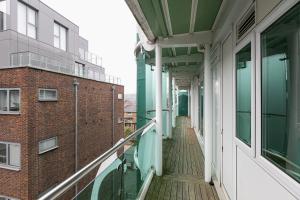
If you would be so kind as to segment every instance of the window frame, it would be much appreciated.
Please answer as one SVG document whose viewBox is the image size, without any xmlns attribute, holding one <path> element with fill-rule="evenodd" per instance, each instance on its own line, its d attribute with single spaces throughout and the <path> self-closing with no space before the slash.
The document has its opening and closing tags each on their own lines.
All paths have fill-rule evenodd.
<svg viewBox="0 0 300 200">
<path fill-rule="evenodd" d="M 16 171 L 20 171 L 21 167 L 21 161 L 22 163 L 21 156 L 21 144 L 19 143 L 8 142 L 0 141 L 1 144 L 5 144 L 6 146 L 6 164 L 2 164 L 1 162 L 0 167 L 0 168 L 12 170 Z M 8 164 L 10 159 L 9 160 L 9 156 L 8 145 L 15 145 L 19 146 L 20 150 L 19 158 L 20 162 L 20 166 L 15 166 Z"/>
<path fill-rule="evenodd" d="M 234 93 L 233 104 L 233 110 L 234 116 L 235 116 L 233 120 L 234 134 L 234 141 L 237 146 L 245 153 L 249 156 L 253 158 L 255 157 L 256 144 L 255 137 L 256 139 L 255 132 L 255 128 L 256 124 L 255 115 L 256 110 L 255 109 L 256 105 L 255 80 L 256 79 L 255 72 L 256 66 L 255 59 L 256 61 L 255 50 L 255 34 L 252 30 L 250 33 L 241 40 L 239 42 L 236 46 L 234 50 L 234 56 L 233 63 L 234 69 L 233 84 L 234 88 L 233 95 Z M 237 82 L 236 63 L 236 56 L 238 52 L 246 46 L 248 45 L 249 43 L 251 46 L 251 59 L 252 63 L 251 68 L 251 118 L 251 135 L 250 146 L 248 145 L 237 137 L 237 133 L 236 126 L 237 125 L 236 120 L 237 116 L 236 115 L 236 109 L 237 101 L 236 103 L 237 93 L 237 87 L 236 80 Z"/>
<path fill-rule="evenodd" d="M 60 23 L 56 21 L 54 21 L 53 24 L 53 45 L 54 47 L 66 52 L 68 51 L 68 28 L 63 25 Z M 65 38 L 66 42 L 65 40 L 65 49 L 62 48 L 61 41 L 62 34 L 61 33 L 61 28 L 65 29 L 66 33 Z M 58 28 L 59 33 L 58 34 L 60 35 L 55 35 L 54 29 L 55 25 L 57 25 L 59 29 Z M 55 38 L 59 39 L 59 47 L 56 47 L 55 44 Z"/>
<path fill-rule="evenodd" d="M 75 61 L 75 63 L 74 72 L 75 76 L 81 77 L 85 77 L 86 71 L 87 71 L 86 68 L 85 64 Z M 81 69 L 83 70 L 79 70 L 79 66 L 83 67 Z M 82 75 L 81 73 L 82 71 Z"/>
<path fill-rule="evenodd" d="M 58 90 L 56 89 L 51 89 L 43 88 L 39 88 L 38 91 L 38 100 L 42 102 L 53 102 L 58 101 Z M 41 98 L 40 93 L 42 91 L 55 91 L 56 93 L 56 98 L 54 99 L 45 99 L 47 98 L 43 99 Z"/>
<path fill-rule="evenodd" d="M 17 115 L 21 114 L 21 89 L 19 88 L 0 88 L 0 91 L 3 90 L 7 91 L 7 97 L 6 101 L 8 110 L 6 111 L 0 111 L 0 115 Z M 10 106 L 10 100 L 9 95 L 10 97 L 10 91 L 13 90 L 18 90 L 19 92 L 19 111 L 10 111 L 9 104 Z"/>
<path fill-rule="evenodd" d="M 58 137 L 56 136 L 42 140 L 38 142 L 38 154 L 41 155 L 53 150 L 58 148 L 59 147 L 58 142 Z M 56 143 L 56 145 L 46 150 L 40 151 L 40 145 L 43 141 L 44 142 L 52 140 L 55 139 Z"/>
<path fill-rule="evenodd" d="M 270 161 L 265 158 L 261 153 L 262 147 L 261 143 L 262 139 L 262 134 L 261 127 L 262 129 L 261 118 L 262 120 L 261 113 L 261 90 L 262 92 L 261 85 L 262 87 L 261 74 L 262 65 L 261 58 L 261 34 L 273 24 L 277 20 L 285 14 L 294 6 L 298 3 L 298 1 L 292 0 L 288 0 L 286 1 L 282 1 L 267 17 L 262 20 L 260 24 L 256 26 L 256 33 L 255 37 L 256 41 L 256 68 L 257 66 L 256 73 L 256 145 L 256 152 L 258 152 L 256 156 L 256 160 L 259 165 L 276 180 L 283 186 L 292 194 L 296 197 L 300 198 L 300 184 L 295 180 Z"/>
<path fill-rule="evenodd" d="M 36 40 L 38 39 L 38 10 L 27 4 L 22 1 L 18 0 L 17 3 L 18 4 L 23 4 L 26 8 L 26 34 L 22 33 L 18 31 L 16 31 L 20 34 L 26 35 L 26 36 Z M 29 9 L 33 11 L 34 11 L 35 15 L 35 24 L 30 23 L 28 19 L 28 13 L 29 13 L 28 11 Z M 35 29 L 35 37 L 31 37 L 28 33 L 28 26 L 33 26 Z M 17 9 L 17 15 L 19 14 Z M 17 24 L 17 28 L 18 30 L 18 26 Z"/>
</svg>

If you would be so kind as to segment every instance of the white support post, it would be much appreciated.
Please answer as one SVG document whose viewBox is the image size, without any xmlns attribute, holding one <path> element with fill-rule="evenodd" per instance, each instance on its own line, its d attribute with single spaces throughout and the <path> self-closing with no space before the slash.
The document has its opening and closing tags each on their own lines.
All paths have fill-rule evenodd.
<svg viewBox="0 0 300 200">
<path fill-rule="evenodd" d="M 168 110 L 169 108 L 168 115 L 168 129 L 169 133 L 168 134 L 169 138 L 172 138 L 172 100 L 173 96 L 172 91 L 172 72 L 170 68 L 169 70 L 169 77 L 168 82 L 169 80 L 168 86 L 169 84 L 168 93 Z"/>
<path fill-rule="evenodd" d="M 173 108 L 172 106 L 173 112 L 172 125 L 175 129 L 176 123 L 176 106 L 175 99 L 177 100 L 175 83 L 175 78 L 172 78 L 172 92 L 173 98 L 172 96 Z"/>
<path fill-rule="evenodd" d="M 193 118 L 194 120 L 193 111 L 193 83 L 191 82 L 190 90 L 188 91 L 190 91 L 189 94 L 189 104 L 190 102 L 189 110 L 189 114 L 191 118 L 191 128 L 193 128 Z"/>
<path fill-rule="evenodd" d="M 156 45 L 155 51 L 156 65 L 156 157 L 155 155 L 156 161 L 156 175 L 161 177 L 162 173 L 162 51 L 161 47 L 157 44 Z"/>
<path fill-rule="evenodd" d="M 188 116 L 191 117 L 191 91 L 189 88 L 188 93 Z"/>
<path fill-rule="evenodd" d="M 212 75 L 210 61 L 209 59 L 210 45 L 205 45 L 204 66 L 204 88 L 205 86 L 204 93 L 204 100 L 205 104 L 204 111 L 204 124 L 205 142 L 204 140 L 205 146 L 205 182 L 209 182 L 211 181 L 211 177 L 212 171 L 211 173 L 212 157 Z"/>
</svg>

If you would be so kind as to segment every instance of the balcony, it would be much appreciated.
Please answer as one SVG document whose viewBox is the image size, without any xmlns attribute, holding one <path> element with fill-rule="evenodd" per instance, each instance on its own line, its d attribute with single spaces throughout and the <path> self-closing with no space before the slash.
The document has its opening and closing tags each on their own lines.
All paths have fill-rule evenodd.
<svg viewBox="0 0 300 200">
<path fill-rule="evenodd" d="M 81 65 L 81 69 L 77 63 L 64 59 L 59 60 L 35 53 L 31 52 L 19 52 L 17 53 L 12 53 L 10 56 L 10 67 L 22 67 L 27 66 L 38 69 L 41 69 L 54 72 L 80 77 L 93 80 L 115 84 L 121 84 L 121 79 L 110 75 L 104 74 L 103 68 L 95 65 L 91 65 L 87 66 Z"/>
<path fill-rule="evenodd" d="M 100 66 L 102 66 L 102 58 L 99 56 L 93 53 L 86 51 L 83 49 L 79 48 L 79 55 L 80 59 L 93 64 Z"/>
<path fill-rule="evenodd" d="M 200 147 L 193 129 L 190 128 L 190 119 L 186 117 L 177 117 L 176 122 L 177 127 L 173 129 L 173 138 L 164 140 L 163 145 L 163 176 L 154 176 L 155 156 L 155 152 L 156 124 L 154 119 L 125 139 L 120 141 L 112 148 L 59 185 L 49 192 L 40 198 L 40 200 L 51 199 L 56 199 L 62 195 L 64 195 L 89 174 L 94 171 L 98 170 L 93 181 L 86 185 L 84 185 L 82 190 L 72 197 L 82 200 L 95 199 L 198 199 L 203 199 L 218 200 L 219 198 L 214 187 L 204 182 L 203 173 L 204 175 L 204 159 Z"/>
</svg>

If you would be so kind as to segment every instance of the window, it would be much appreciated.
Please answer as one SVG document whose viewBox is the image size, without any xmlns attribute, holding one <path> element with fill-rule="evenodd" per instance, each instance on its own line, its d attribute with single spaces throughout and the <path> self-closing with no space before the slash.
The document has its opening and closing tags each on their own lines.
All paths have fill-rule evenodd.
<svg viewBox="0 0 300 200">
<path fill-rule="evenodd" d="M 20 144 L 10 143 L 0 142 L 0 167 L 6 166 L 15 168 L 19 168 L 20 166 Z"/>
<path fill-rule="evenodd" d="M 67 29 L 63 26 L 55 22 L 54 23 L 54 47 L 61 49 L 65 51 L 67 50 Z"/>
<path fill-rule="evenodd" d="M 18 2 L 18 32 L 28 36 L 32 38 L 36 39 L 37 35 L 37 19 L 36 21 L 37 15 L 37 11 L 24 4 L 20 2 Z"/>
<path fill-rule="evenodd" d="M 299 3 L 280 18 L 261 34 L 261 113 L 261 154 L 264 157 L 291 177 L 300 183 L 300 95 L 300 69 L 299 65 L 300 61 L 299 57 L 300 51 L 299 47 L 300 39 L 300 5 Z"/>
<path fill-rule="evenodd" d="M 52 137 L 54 138 L 47 139 L 39 142 L 39 154 L 42 154 L 54 149 L 58 148 L 58 144 L 57 137 Z"/>
<path fill-rule="evenodd" d="M 251 58 L 251 43 L 249 43 L 236 54 L 236 137 L 238 138 L 249 146 L 251 146 L 251 67 L 252 63 Z"/>
<path fill-rule="evenodd" d="M 85 65 L 81 63 L 75 62 L 75 75 L 77 76 L 84 77 L 85 73 Z"/>
<path fill-rule="evenodd" d="M 39 89 L 39 101 L 57 101 L 58 99 L 57 90 L 55 89 Z"/>
<path fill-rule="evenodd" d="M 18 89 L 0 89 L 0 114 L 19 114 L 20 110 L 20 90 Z"/>
<path fill-rule="evenodd" d="M 6 29 L 6 18 L 7 8 L 7 4 L 6 0 L 0 0 L 0 31 L 2 31 Z"/>
<path fill-rule="evenodd" d="M 4 29 L 4 14 L 0 9 L 0 31 L 3 31 Z"/>
<path fill-rule="evenodd" d="M 123 94 L 122 93 L 118 93 L 118 99 L 121 100 L 123 99 Z"/>
</svg>

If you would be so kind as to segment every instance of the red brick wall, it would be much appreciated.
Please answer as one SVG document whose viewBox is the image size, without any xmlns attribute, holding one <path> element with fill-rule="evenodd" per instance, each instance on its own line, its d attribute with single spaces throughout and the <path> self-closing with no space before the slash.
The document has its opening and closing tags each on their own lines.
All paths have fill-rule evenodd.
<svg viewBox="0 0 300 200">
<path fill-rule="evenodd" d="M 26 68 L 12 69 L 0 70 L 0 87 L 14 87 L 21 88 L 21 115 L 17 116 L 6 116 L 0 115 L 0 141 L 9 141 L 21 143 L 22 153 L 22 164 L 20 172 L 14 172 L 0 168 L 0 176 L 6 179 L 0 178 L 0 182 L 5 187 L 0 186 L 0 194 L 15 197 L 22 199 L 34 199 L 39 194 L 52 186 L 61 182 L 75 172 L 75 148 L 74 144 L 75 140 L 75 96 L 73 82 L 75 77 L 45 71 Z M 76 78 L 79 83 L 78 98 L 78 148 L 79 168 L 84 166 L 112 146 L 112 85 L 91 80 Z M 123 124 L 118 124 L 118 118 L 123 116 L 123 100 L 118 100 L 117 95 L 124 92 L 123 86 L 116 86 L 115 99 L 115 133 L 116 143 L 123 135 Z M 49 138 L 58 136 L 58 148 L 44 154 L 38 155 L 38 145 L 39 141 Z M 58 102 L 42 102 L 38 101 L 38 88 L 49 88 L 58 90 Z M 8 130 L 9 134 L 5 134 L 3 130 Z"/>
</svg>

